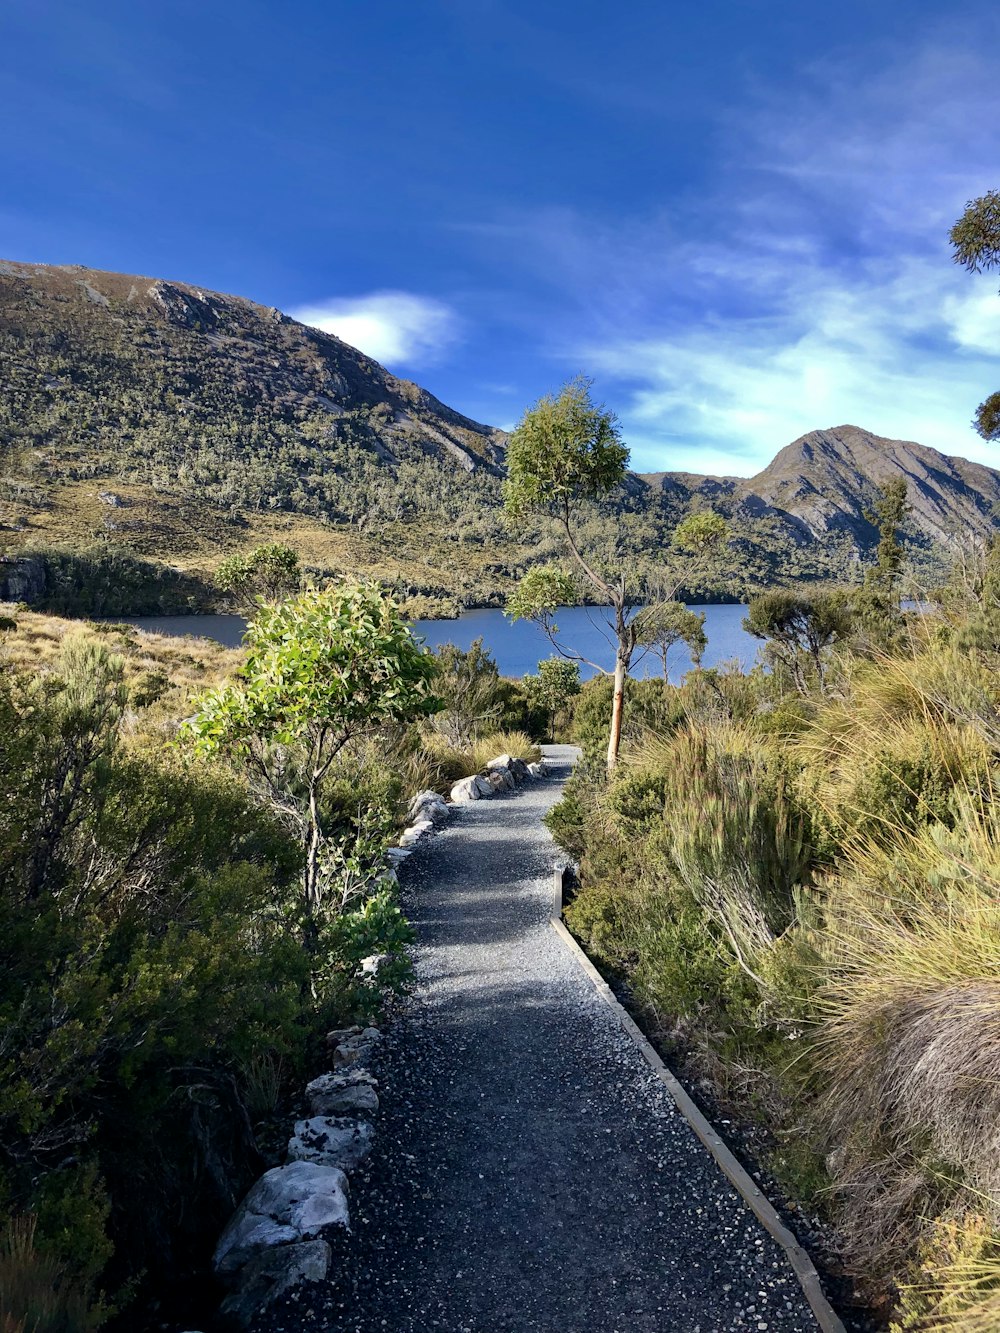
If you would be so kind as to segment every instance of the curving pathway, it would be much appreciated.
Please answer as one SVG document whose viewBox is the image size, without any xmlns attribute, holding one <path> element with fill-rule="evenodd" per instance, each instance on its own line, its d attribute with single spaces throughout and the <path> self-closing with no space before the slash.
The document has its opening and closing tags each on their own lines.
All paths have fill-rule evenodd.
<svg viewBox="0 0 1000 1333">
<path fill-rule="evenodd" d="M 462 807 L 447 830 L 421 843 L 402 873 L 409 912 L 418 935 L 418 988 L 386 1040 L 376 1151 L 352 1179 L 352 1237 L 335 1243 L 332 1284 L 306 1292 L 260 1326 L 262 1333 L 294 1333 L 307 1329 L 354 1333 L 718 1333 L 728 1330 L 814 1331 L 818 1326 L 784 1255 L 734 1192 L 548 922 L 555 848 L 540 819 L 557 798 L 575 752 L 566 747 L 545 747 L 556 776 L 508 795 Z"/>
</svg>

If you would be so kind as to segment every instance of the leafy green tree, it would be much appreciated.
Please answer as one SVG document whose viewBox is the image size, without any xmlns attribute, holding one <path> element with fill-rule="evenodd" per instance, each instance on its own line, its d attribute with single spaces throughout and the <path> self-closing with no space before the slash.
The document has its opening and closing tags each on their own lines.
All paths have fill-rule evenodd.
<svg viewBox="0 0 1000 1333">
<path fill-rule="evenodd" d="M 531 619 L 540 625 L 560 656 L 614 677 L 607 757 L 607 772 L 614 770 L 620 749 L 626 680 L 640 645 L 638 616 L 647 590 L 637 571 L 620 568 L 606 572 L 583 554 L 576 530 L 578 505 L 606 497 L 625 480 L 628 456 L 615 415 L 592 401 L 589 380 L 581 378 L 566 384 L 557 396 L 545 396 L 524 414 L 511 436 L 507 454 L 508 476 L 504 486 L 504 505 L 508 520 L 518 520 L 529 514 L 546 514 L 556 519 L 575 569 L 575 579 L 558 565 L 531 568 L 506 604 L 509 617 Z M 589 597 L 608 607 L 609 640 L 615 648 L 613 672 L 560 643 L 555 616 L 560 607 L 581 601 L 581 585 Z M 692 547 L 716 543 L 721 521 L 715 515 L 696 515 L 681 525 L 679 553 L 686 536 Z"/>
<path fill-rule="evenodd" d="M 677 601 L 666 601 L 644 608 L 637 617 L 637 636 L 639 644 L 652 650 L 661 659 L 664 682 L 668 681 L 668 656 L 671 649 L 679 642 L 686 642 L 696 667 L 700 665 L 701 659 L 707 645 L 707 637 L 704 630 L 705 614 L 691 611 L 684 603 Z"/>
<path fill-rule="evenodd" d="M 950 233 L 954 260 L 972 273 L 981 273 L 1000 268 L 1000 191 L 989 191 L 984 195 L 968 202 L 962 215 L 953 226 Z M 973 424 L 978 433 L 986 440 L 1000 440 L 1000 392 L 995 392 L 987 397 L 978 407 Z"/>
<path fill-rule="evenodd" d="M 615 646 L 614 687 L 607 763 L 609 772 L 616 764 L 620 743 L 625 681 L 636 645 L 626 574 L 622 571 L 606 579 L 582 554 L 573 531 L 574 508 L 582 501 L 602 499 L 624 480 L 629 453 L 622 441 L 616 416 L 591 400 L 590 381 L 581 378 L 566 384 L 557 396 L 547 395 L 526 412 L 510 437 L 507 456 L 508 476 L 504 486 L 504 509 L 510 519 L 519 519 L 530 513 L 548 513 L 558 521 L 573 561 L 593 592 L 610 607 Z M 583 659 L 560 647 L 550 632 L 557 597 L 570 594 L 571 581 L 554 569 L 544 576 L 531 570 L 529 586 L 522 585 L 508 607 L 512 616 L 539 620 L 562 655 Z"/>
<path fill-rule="evenodd" d="M 768 642 L 773 658 L 786 666 L 801 694 L 809 692 L 805 664 L 811 665 L 821 690 L 825 689 L 826 675 L 825 652 L 830 646 L 850 633 L 853 623 L 853 611 L 849 595 L 837 590 L 816 592 L 808 595 L 773 589 L 751 600 L 742 625 L 749 633 Z"/>
<path fill-rule="evenodd" d="M 291 548 L 280 543 L 267 543 L 254 548 L 247 553 L 228 557 L 221 562 L 215 571 L 215 582 L 220 589 L 228 594 L 243 609 L 250 611 L 261 601 L 270 602 L 280 600 L 297 592 L 301 583 L 301 573 L 298 554 Z"/>
<path fill-rule="evenodd" d="M 272 803 L 298 830 L 304 850 L 304 898 L 309 913 L 319 912 L 329 876 L 327 837 L 324 816 L 324 786 L 336 758 L 349 742 L 436 711 L 440 704 L 430 691 L 435 672 L 433 657 L 416 642 L 394 603 L 376 583 L 305 592 L 281 604 L 263 606 L 247 628 L 247 659 L 234 681 L 205 695 L 185 730 L 199 753 L 222 753 L 241 766 Z"/>
<path fill-rule="evenodd" d="M 877 527 L 879 534 L 874 563 L 867 569 L 863 583 L 854 600 L 856 625 L 876 651 L 883 651 L 892 646 L 901 627 L 900 584 L 906 554 L 900 536 L 909 508 L 907 501 L 907 482 L 902 476 L 887 481 L 873 507 L 865 512 L 867 520 Z"/>
<path fill-rule="evenodd" d="M 554 739 L 554 721 L 557 713 L 568 704 L 571 699 L 580 693 L 581 685 L 579 664 L 555 657 L 538 662 L 538 675 L 525 675 L 522 683 L 530 703 L 543 711 L 546 715 L 550 739 Z"/>
<path fill-rule="evenodd" d="M 481 734 L 499 729 L 507 700 L 507 691 L 496 664 L 481 638 L 477 638 L 466 651 L 451 644 L 441 645 L 436 654 L 437 673 L 435 687 L 445 706 L 431 718 L 434 729 L 446 737 L 449 743 L 459 749 L 467 750 Z"/>
</svg>

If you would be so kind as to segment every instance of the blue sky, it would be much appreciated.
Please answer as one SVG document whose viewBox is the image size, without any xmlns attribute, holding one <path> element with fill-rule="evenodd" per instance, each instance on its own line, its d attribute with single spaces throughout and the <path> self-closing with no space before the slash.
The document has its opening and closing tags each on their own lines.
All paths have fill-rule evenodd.
<svg viewBox="0 0 1000 1333">
<path fill-rule="evenodd" d="M 598 395 L 621 415 L 635 466 L 750 474 L 802 431 L 849 422 L 996 464 L 1000 459 L 968 426 L 976 404 L 1000 385 L 1000 300 L 995 276 L 973 278 L 951 264 L 946 231 L 969 197 L 1000 186 L 1000 6 L 915 0 L 698 0 L 575 0 L 199 0 L 7 0 L 0 15 L 0 256 L 165 276 L 251 297 L 332 329 L 476 419 L 509 426 L 531 400 L 579 371 L 594 375 Z"/>
</svg>

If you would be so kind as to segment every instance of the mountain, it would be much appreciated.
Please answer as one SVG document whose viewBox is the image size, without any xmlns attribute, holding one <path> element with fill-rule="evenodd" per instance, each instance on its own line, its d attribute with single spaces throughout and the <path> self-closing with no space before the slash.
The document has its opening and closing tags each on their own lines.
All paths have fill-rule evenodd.
<svg viewBox="0 0 1000 1333">
<path fill-rule="evenodd" d="M 689 504 L 697 499 L 745 520 L 770 519 L 786 528 L 788 540 L 800 545 L 822 543 L 832 537 L 846 539 L 861 556 L 877 537 L 867 516 L 882 484 L 893 477 L 905 477 L 912 514 L 911 535 L 915 541 L 949 546 L 962 535 L 989 536 L 1000 519 L 1000 472 L 962 458 L 947 456 L 925 445 L 880 437 L 851 424 L 808 433 L 781 449 L 764 470 L 749 479 L 704 477 L 678 473 L 652 474 L 646 478 L 651 487 Z"/>
<path fill-rule="evenodd" d="M 269 539 L 289 542 L 317 574 L 365 574 L 392 582 L 404 596 L 451 604 L 498 604 L 528 563 L 557 553 L 557 537 L 543 520 L 511 534 L 499 511 L 506 437 L 503 432 L 471 420 L 336 338 L 250 301 L 177 282 L 64 266 L 0 262 L 0 553 L 43 552 L 17 587 L 54 608 L 104 613 L 211 606 L 211 571 L 223 555 Z M 993 532 L 1000 509 L 1000 472 L 912 443 L 883 439 L 852 425 L 809 433 L 782 449 L 764 471 L 749 479 L 676 473 L 632 474 L 618 495 L 582 513 L 582 539 L 595 557 L 656 562 L 677 522 L 692 508 L 712 506 L 732 520 L 734 573 L 694 593 L 739 596 L 769 583 L 799 579 L 856 578 L 876 536 L 865 515 L 888 476 L 906 475 L 913 512 L 908 537 L 912 558 L 935 578 L 958 536 Z"/>
</svg>

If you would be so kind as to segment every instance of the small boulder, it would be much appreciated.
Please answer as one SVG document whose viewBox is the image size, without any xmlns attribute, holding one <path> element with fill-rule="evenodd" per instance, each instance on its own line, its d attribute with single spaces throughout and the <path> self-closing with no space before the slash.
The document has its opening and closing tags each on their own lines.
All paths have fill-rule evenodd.
<svg viewBox="0 0 1000 1333">
<path fill-rule="evenodd" d="M 544 761 L 538 761 L 528 765 L 528 773 L 534 778 L 541 778 L 546 776 L 546 770 L 544 765 Z"/>
<path fill-rule="evenodd" d="M 477 777 L 467 777 L 454 784 L 450 792 L 451 801 L 456 804 L 462 804 L 481 799 L 482 794 Z"/>
<path fill-rule="evenodd" d="M 527 763 L 518 757 L 511 760 L 510 771 L 517 782 L 524 782 L 529 776 L 529 768 Z"/>
<path fill-rule="evenodd" d="M 512 757 L 508 754 L 504 753 L 489 761 L 486 766 L 488 771 L 503 770 L 510 770 L 513 762 Z"/>
<path fill-rule="evenodd" d="M 249 1261 L 239 1274 L 236 1288 L 222 1304 L 221 1314 L 248 1328 L 256 1315 L 291 1290 L 307 1281 L 320 1282 L 328 1276 L 331 1258 L 331 1248 L 322 1238 L 285 1245 L 262 1253 Z"/>
<path fill-rule="evenodd" d="M 363 1030 L 360 1025 L 355 1024 L 344 1028 L 331 1030 L 326 1035 L 326 1041 L 328 1045 L 335 1045 L 342 1041 L 348 1040 L 356 1036 L 360 1036 Z"/>
<path fill-rule="evenodd" d="M 352 1068 L 344 1072 L 323 1074 L 309 1083 L 305 1090 L 307 1104 L 312 1116 L 353 1116 L 372 1113 L 378 1109 L 377 1080 L 367 1071 L 357 1068 Z"/>
<path fill-rule="evenodd" d="M 288 1142 L 288 1156 L 291 1161 L 314 1162 L 324 1166 L 337 1167 L 344 1171 L 353 1170 L 367 1157 L 373 1147 L 374 1131 L 370 1122 L 343 1117 L 330 1117 L 319 1116 L 296 1122 L 293 1136 Z"/>
<path fill-rule="evenodd" d="M 381 1033 L 376 1028 L 367 1028 L 357 1034 L 332 1043 L 328 1035 L 327 1041 L 333 1048 L 333 1061 L 336 1066 L 363 1064 L 371 1057 L 373 1049 L 382 1039 Z"/>
<path fill-rule="evenodd" d="M 400 837 L 400 847 L 410 847 L 426 834 L 433 831 L 434 825 L 430 819 L 424 819 L 405 829 Z"/>
<path fill-rule="evenodd" d="M 449 815 L 448 807 L 442 796 L 430 789 L 425 789 L 417 793 L 410 805 L 408 817 L 411 823 L 416 823 L 426 819 L 437 825 L 447 822 Z"/>
<path fill-rule="evenodd" d="M 503 769 L 498 769 L 490 772 L 488 779 L 495 793 L 496 792 L 515 789 L 516 785 L 513 775 L 509 770 Z"/>
<path fill-rule="evenodd" d="M 295 1161 L 272 1169 L 259 1178 L 237 1209 L 221 1236 L 213 1257 L 213 1266 L 218 1277 L 231 1277 L 259 1254 L 277 1247 L 315 1238 L 325 1228 L 335 1226 L 349 1229 L 348 1184 L 343 1169 L 310 1161 Z"/>
</svg>

